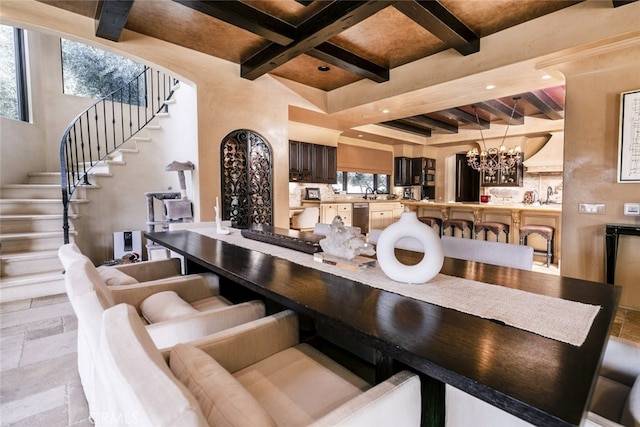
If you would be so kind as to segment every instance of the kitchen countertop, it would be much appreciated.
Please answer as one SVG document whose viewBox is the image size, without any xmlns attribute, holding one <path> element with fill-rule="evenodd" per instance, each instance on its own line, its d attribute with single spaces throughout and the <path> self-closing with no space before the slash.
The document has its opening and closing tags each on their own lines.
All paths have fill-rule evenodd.
<svg viewBox="0 0 640 427">
<path fill-rule="evenodd" d="M 339 198 L 328 200 L 301 200 L 301 203 L 308 203 L 327 204 L 350 203 L 397 203 L 395 202 L 403 203 L 409 200 L 399 199 L 365 199 L 361 197 L 355 197 L 353 198 Z"/>
<path fill-rule="evenodd" d="M 507 204 L 491 202 L 487 203 L 459 202 L 438 202 L 401 200 L 402 203 L 409 206 L 420 207 L 428 207 L 432 206 L 441 208 L 445 207 L 453 208 L 457 207 L 461 208 L 478 209 L 502 209 L 500 210 L 508 209 L 515 210 L 538 211 L 562 212 L 562 204 L 556 203 L 552 203 L 547 205 L 541 204 L 508 203 Z"/>
</svg>

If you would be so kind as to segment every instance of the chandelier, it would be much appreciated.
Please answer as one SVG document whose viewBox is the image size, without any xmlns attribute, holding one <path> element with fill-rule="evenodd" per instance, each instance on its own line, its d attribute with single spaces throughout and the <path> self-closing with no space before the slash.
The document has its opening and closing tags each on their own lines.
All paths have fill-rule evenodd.
<svg viewBox="0 0 640 427">
<path fill-rule="evenodd" d="M 521 163 L 522 159 L 521 146 L 507 149 L 504 144 L 510 124 L 516 110 L 517 103 L 520 97 L 514 97 L 515 102 L 503 136 L 501 144 L 499 148 L 491 148 L 487 149 L 481 127 L 480 130 L 482 145 L 482 151 L 479 152 L 477 148 L 467 151 L 467 161 L 469 166 L 475 170 L 482 172 L 490 176 L 494 175 L 499 171 L 504 174 L 510 173 L 514 167 Z M 480 124 L 477 109 L 474 105 L 476 121 L 480 127 Z"/>
</svg>

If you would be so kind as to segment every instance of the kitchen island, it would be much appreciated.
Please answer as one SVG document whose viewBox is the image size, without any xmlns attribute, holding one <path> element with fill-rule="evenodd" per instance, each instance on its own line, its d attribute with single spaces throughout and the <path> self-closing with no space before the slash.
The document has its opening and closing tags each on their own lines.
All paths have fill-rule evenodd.
<svg viewBox="0 0 640 427">
<path fill-rule="evenodd" d="M 446 219 L 466 219 L 474 222 L 489 221 L 501 222 L 510 225 L 508 243 L 519 244 L 519 229 L 521 225 L 534 224 L 547 225 L 555 228 L 554 251 L 556 263 L 560 262 L 561 248 L 562 204 L 514 204 L 442 202 L 412 201 L 402 200 L 406 211 L 415 211 L 418 216 L 431 216 Z M 537 235 L 531 235 L 529 239 L 530 244 L 540 250 L 546 247 L 546 242 Z"/>
</svg>

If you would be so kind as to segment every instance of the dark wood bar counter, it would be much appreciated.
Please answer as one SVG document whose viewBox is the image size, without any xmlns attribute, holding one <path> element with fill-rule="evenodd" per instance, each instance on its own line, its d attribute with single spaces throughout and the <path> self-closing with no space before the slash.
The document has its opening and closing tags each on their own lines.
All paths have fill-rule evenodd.
<svg viewBox="0 0 640 427">
<path fill-rule="evenodd" d="M 618 302 L 620 288 L 612 285 L 446 258 L 441 273 L 543 295 L 600 306 L 585 342 L 579 347 L 551 339 L 513 327 L 376 288 L 253 250 L 247 249 L 190 231 L 146 233 L 147 238 L 183 256 L 188 272 L 209 270 L 266 298 L 345 333 L 353 339 L 433 380 L 453 386 L 535 425 L 546 426 L 579 426 L 586 416 L 591 395 Z M 417 261 L 422 255 L 403 251 L 400 258 L 406 262 Z"/>
</svg>

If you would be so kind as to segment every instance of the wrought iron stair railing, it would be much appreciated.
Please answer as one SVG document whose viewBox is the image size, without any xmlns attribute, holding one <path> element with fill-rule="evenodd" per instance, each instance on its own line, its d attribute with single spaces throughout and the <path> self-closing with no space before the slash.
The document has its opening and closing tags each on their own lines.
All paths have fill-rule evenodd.
<svg viewBox="0 0 640 427">
<path fill-rule="evenodd" d="M 177 80 L 166 73 L 146 66 L 143 71 L 126 84 L 95 103 L 79 114 L 67 127 L 61 140 L 60 151 L 61 184 L 63 208 L 63 220 L 64 242 L 69 244 L 69 206 L 75 190 L 80 186 L 89 185 L 89 173 L 96 166 L 107 159 L 114 152 L 141 131 L 158 113 L 167 112 L 167 101 L 172 98 Z"/>
</svg>

